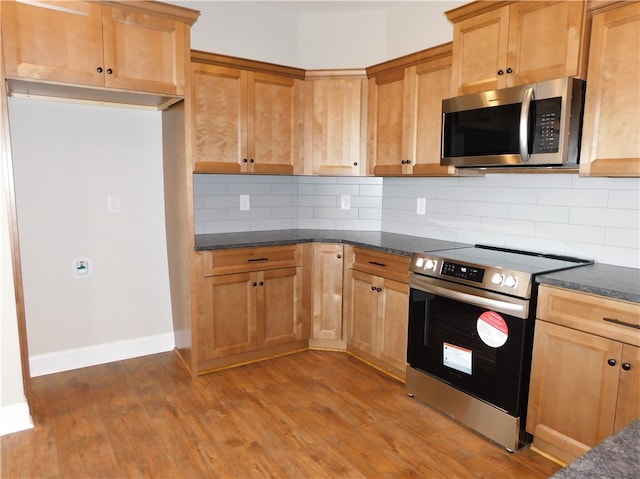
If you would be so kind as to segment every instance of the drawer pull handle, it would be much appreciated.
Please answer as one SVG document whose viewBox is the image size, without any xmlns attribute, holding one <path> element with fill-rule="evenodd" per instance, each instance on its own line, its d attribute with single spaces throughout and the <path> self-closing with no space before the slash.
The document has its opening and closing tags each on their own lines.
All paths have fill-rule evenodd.
<svg viewBox="0 0 640 479">
<path fill-rule="evenodd" d="M 386 267 L 386 264 L 378 262 L 373 261 L 369 261 L 369 263 L 373 265 L 382 267 Z"/>
<path fill-rule="evenodd" d="M 631 364 L 629 363 L 623 363 L 621 366 L 623 370 L 628 371 L 631 369 Z"/>
<path fill-rule="evenodd" d="M 640 329 L 640 324 L 634 324 L 627 322 L 621 321 L 617 319 L 604 317 L 603 320 L 609 322 L 620 325 L 630 327 L 637 329 Z"/>
<path fill-rule="evenodd" d="M 267 257 L 263 258 L 254 258 L 248 259 L 248 262 L 256 262 L 267 261 L 270 259 Z"/>
</svg>

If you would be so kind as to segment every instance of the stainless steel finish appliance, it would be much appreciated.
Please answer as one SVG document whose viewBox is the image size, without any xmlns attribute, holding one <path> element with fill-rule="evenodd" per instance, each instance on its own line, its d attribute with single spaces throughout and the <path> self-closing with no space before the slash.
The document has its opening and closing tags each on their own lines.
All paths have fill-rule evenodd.
<svg viewBox="0 0 640 479">
<path fill-rule="evenodd" d="M 575 167 L 579 162 L 580 145 L 584 104 L 585 82 L 574 78 L 563 78 L 554 80 L 446 99 L 442 103 L 442 125 L 441 164 L 461 167 L 524 166 L 563 166 Z"/>
<path fill-rule="evenodd" d="M 477 245 L 455 249 L 413 254 L 410 267 L 410 295 L 406 387 L 408 393 L 484 435 L 513 452 L 531 441 L 525 430 L 526 411 L 535 315 L 537 286 L 534 279 L 536 274 L 566 269 L 592 263 L 588 260 Z"/>
</svg>

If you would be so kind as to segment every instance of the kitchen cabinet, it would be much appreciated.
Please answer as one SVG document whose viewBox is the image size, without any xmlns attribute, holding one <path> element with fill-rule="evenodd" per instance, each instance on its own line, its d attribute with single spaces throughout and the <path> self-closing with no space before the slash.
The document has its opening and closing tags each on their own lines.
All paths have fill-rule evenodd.
<svg viewBox="0 0 640 479">
<path fill-rule="evenodd" d="M 640 2 L 610 2 L 605 9 L 595 11 L 592 20 L 591 47 L 590 47 L 580 169 L 580 175 L 599 176 L 640 176 L 640 81 Z"/>
<path fill-rule="evenodd" d="M 369 86 L 368 97 L 368 147 L 369 173 L 378 176 L 418 175 L 423 176 L 451 176 L 459 174 L 454 167 L 440 166 L 440 151 L 442 99 L 449 97 L 450 89 L 451 44 L 449 43 L 367 68 Z"/>
<path fill-rule="evenodd" d="M 344 245 L 331 243 L 315 243 L 306 245 L 313 250 L 309 257 L 313 267 L 312 280 L 312 319 L 311 337 L 309 342 L 310 348 L 321 349 L 331 349 L 346 350 L 346 345 L 343 332 L 343 265 Z"/>
<path fill-rule="evenodd" d="M 58 1 L 34 2 L 7 1 L 3 12 L 2 29 L 6 75 L 13 82 L 10 89 L 11 93 L 44 94 L 73 97 L 74 93 L 81 99 L 103 99 L 101 91 L 105 89 L 152 94 L 171 95 L 180 97 L 185 94 L 186 65 L 188 61 L 190 24 L 194 22 L 199 13 L 153 2 L 132 4 L 109 2 Z M 67 90 L 70 85 L 88 88 L 83 91 Z"/>
<path fill-rule="evenodd" d="M 301 173 L 303 168 L 303 120 L 304 70 L 297 69 L 203 52 L 192 51 L 193 149 L 194 173 L 243 173 L 288 175 Z"/>
<path fill-rule="evenodd" d="M 314 70 L 306 72 L 305 89 L 305 145 L 304 152 L 305 162 L 304 173 L 308 175 L 355 176 L 366 176 L 366 72 L 362 70 L 330 70 L 326 71 Z"/>
<path fill-rule="evenodd" d="M 202 286 L 202 314 L 198 321 L 198 329 L 195 335 L 198 369 L 200 373 L 227 366 L 307 348 L 309 336 L 309 321 L 303 303 L 301 254 L 297 245 L 259 248 L 247 248 L 215 251 L 204 253 L 204 276 Z"/>
<path fill-rule="evenodd" d="M 589 29 L 586 9 L 587 1 L 535 1 L 497 2 L 477 1 L 446 12 L 447 17 L 453 24 L 452 96 L 467 94 L 569 76 L 585 77 Z"/>
<path fill-rule="evenodd" d="M 345 251 L 348 268 L 345 280 L 345 310 L 347 329 L 347 350 L 352 354 L 401 379 L 405 378 L 408 319 L 409 288 L 408 284 L 409 258 L 407 257 L 358 248 L 347 247 Z"/>
<path fill-rule="evenodd" d="M 534 436 L 533 446 L 567 463 L 572 461 L 640 415 L 640 336 L 637 329 L 640 324 L 640 305 L 543 285 L 539 292 L 538 317 L 536 321 L 526 430 Z"/>
</svg>

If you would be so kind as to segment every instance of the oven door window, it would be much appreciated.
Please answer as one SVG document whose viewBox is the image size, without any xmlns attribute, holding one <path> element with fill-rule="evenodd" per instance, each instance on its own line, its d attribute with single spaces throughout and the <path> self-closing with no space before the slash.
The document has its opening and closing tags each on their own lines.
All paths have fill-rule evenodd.
<svg viewBox="0 0 640 479">
<path fill-rule="evenodd" d="M 411 288 L 410 303 L 408 345 L 408 361 L 411 366 L 429 374 L 463 391 L 500 408 L 515 416 L 520 414 L 528 378 L 523 378 L 529 358 L 527 354 L 530 332 L 525 330 L 532 322 L 502 313 L 498 313 L 475 306 L 438 296 Z"/>
</svg>

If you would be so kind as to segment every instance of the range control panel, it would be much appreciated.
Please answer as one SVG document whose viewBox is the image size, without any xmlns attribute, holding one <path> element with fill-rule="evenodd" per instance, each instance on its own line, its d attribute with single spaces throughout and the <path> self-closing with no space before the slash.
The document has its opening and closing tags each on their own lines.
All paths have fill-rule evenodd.
<svg viewBox="0 0 640 479">
<path fill-rule="evenodd" d="M 413 253 L 410 267 L 411 273 L 472 285 L 486 290 L 504 293 L 523 298 L 530 298 L 532 275 L 528 273 L 497 267 L 454 261 L 431 254 L 425 253 Z"/>
</svg>

